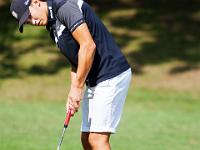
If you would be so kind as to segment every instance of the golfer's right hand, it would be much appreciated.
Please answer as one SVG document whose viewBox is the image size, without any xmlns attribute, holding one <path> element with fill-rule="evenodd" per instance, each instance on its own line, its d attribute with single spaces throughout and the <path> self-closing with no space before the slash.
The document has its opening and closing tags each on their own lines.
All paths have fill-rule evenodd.
<svg viewBox="0 0 200 150">
<path fill-rule="evenodd" d="M 76 112 L 75 109 L 69 99 L 68 97 L 66 104 L 66 112 L 67 114 L 70 110 L 71 112 L 71 116 L 74 116 L 75 112 Z"/>
</svg>

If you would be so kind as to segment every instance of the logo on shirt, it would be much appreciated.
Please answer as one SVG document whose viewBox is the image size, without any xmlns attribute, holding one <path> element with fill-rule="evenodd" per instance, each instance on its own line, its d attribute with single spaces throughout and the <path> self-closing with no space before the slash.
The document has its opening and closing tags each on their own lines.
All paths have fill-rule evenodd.
<svg viewBox="0 0 200 150">
<path fill-rule="evenodd" d="M 48 7 L 49 9 L 51 19 L 55 18 L 53 16 L 53 14 L 52 7 L 50 6 Z"/>
<path fill-rule="evenodd" d="M 18 14 L 14 11 L 12 11 L 12 15 L 17 19 L 18 19 Z"/>
<path fill-rule="evenodd" d="M 23 3 L 27 6 L 29 4 L 30 0 L 27 0 Z"/>
</svg>

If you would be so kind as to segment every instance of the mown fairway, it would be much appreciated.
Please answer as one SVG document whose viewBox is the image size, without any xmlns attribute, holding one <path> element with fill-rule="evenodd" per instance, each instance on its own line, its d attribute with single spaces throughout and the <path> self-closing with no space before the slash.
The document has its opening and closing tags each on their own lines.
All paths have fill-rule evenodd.
<svg viewBox="0 0 200 150">
<path fill-rule="evenodd" d="M 200 112 L 199 105 L 199 99 L 185 94 L 174 94 L 172 91 L 168 96 L 161 92 L 160 94 L 154 94 L 159 92 L 157 91 L 152 91 L 140 89 L 131 94 L 134 91 L 130 91 L 125 107 L 123 117 L 117 134 L 112 136 L 111 140 L 112 146 L 114 150 L 122 150 L 126 149 L 133 150 L 135 149 L 140 150 L 162 150 L 166 149 L 181 150 L 198 150 L 200 147 L 200 136 L 199 131 L 200 121 L 199 116 Z M 0 118 L 1 122 L 0 123 L 1 132 L 0 137 L 0 149 L 13 150 L 43 150 L 56 149 L 59 136 L 60 136 L 63 123 L 64 113 L 64 101 L 58 102 L 50 101 L 35 101 L 31 102 L 25 101 L 1 101 Z M 76 116 L 72 118 L 70 125 L 66 133 L 62 147 L 64 149 L 76 150 L 81 149 L 80 138 L 79 139 L 80 119 L 81 113 L 79 112 Z"/>
<path fill-rule="evenodd" d="M 121 122 L 117 134 L 111 137 L 112 150 L 200 150 L 200 41 L 199 2 L 184 1 L 181 5 L 175 1 L 172 3 L 166 1 L 158 2 L 154 1 L 151 3 L 141 0 L 134 3 L 125 0 L 123 4 L 96 6 L 96 11 L 115 38 L 134 71 L 133 79 L 126 102 Z M 25 31 L 22 35 L 18 33 L 17 26 L 8 13 L 9 7 L 8 0 L 4 1 L 0 0 L 0 17 L 2 18 L 0 24 L 0 150 L 55 150 L 61 133 L 65 116 L 65 102 L 70 83 L 69 78 L 69 65 L 56 47 L 51 41 L 43 27 L 39 28 L 26 26 Z M 73 117 L 71 121 L 63 142 L 62 149 L 77 150 L 81 150 L 80 134 L 81 114 L 81 110 Z"/>
</svg>

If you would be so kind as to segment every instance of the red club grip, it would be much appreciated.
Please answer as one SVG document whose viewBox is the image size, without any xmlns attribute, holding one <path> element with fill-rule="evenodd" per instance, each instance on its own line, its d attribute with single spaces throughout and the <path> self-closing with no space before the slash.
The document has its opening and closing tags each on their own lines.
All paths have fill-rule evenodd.
<svg viewBox="0 0 200 150">
<path fill-rule="evenodd" d="M 65 120 L 64 125 L 65 129 L 68 125 L 71 117 L 71 110 L 70 108 L 67 114 Z"/>
</svg>

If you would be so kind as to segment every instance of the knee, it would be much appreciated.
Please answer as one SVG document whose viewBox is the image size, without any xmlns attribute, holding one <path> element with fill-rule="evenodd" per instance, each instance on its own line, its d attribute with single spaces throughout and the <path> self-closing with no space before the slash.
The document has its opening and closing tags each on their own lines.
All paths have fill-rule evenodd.
<svg viewBox="0 0 200 150">
<path fill-rule="evenodd" d="M 111 133 L 82 133 L 81 137 L 82 145 L 84 150 L 100 150 L 104 149 L 105 150 L 109 150 L 111 149 L 110 146 L 109 142 L 110 134 Z"/>
<path fill-rule="evenodd" d="M 92 132 L 89 136 L 88 140 L 90 145 L 92 146 L 90 147 L 99 147 L 100 146 L 109 144 L 109 137 L 110 135 L 106 133 L 107 134 L 101 133 L 102 134 L 97 133 L 99 134 L 93 133 Z"/>
</svg>

